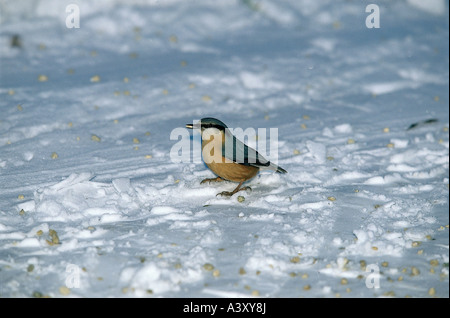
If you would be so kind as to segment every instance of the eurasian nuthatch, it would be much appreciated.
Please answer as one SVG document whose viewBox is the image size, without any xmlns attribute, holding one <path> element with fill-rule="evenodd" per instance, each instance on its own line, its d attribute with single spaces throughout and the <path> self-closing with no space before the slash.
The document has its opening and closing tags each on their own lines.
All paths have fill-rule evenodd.
<svg viewBox="0 0 450 318">
<path fill-rule="evenodd" d="M 239 182 L 239 185 L 231 192 L 223 191 L 217 195 L 230 196 L 239 191 L 250 189 L 250 187 L 241 187 L 244 182 L 255 177 L 260 169 L 267 169 L 275 171 L 278 173 L 287 173 L 287 171 L 266 159 L 254 149 L 246 145 L 234 136 L 223 122 L 214 118 L 202 118 L 198 123 L 185 125 L 188 129 L 201 129 L 202 145 L 202 156 L 205 163 L 217 177 L 215 178 L 204 179 L 201 183 L 210 182 L 220 182 L 224 180 Z"/>
</svg>

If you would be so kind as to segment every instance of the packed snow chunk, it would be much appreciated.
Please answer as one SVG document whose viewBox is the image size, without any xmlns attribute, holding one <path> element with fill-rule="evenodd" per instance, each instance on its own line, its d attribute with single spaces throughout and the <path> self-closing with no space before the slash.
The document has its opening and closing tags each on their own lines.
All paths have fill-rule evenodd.
<svg viewBox="0 0 450 318">
<path fill-rule="evenodd" d="M 337 133 L 342 134 L 349 134 L 353 132 L 353 130 L 350 124 L 342 124 L 334 127 L 334 131 Z"/>
<path fill-rule="evenodd" d="M 174 208 L 170 206 L 156 206 L 152 208 L 150 213 L 153 214 L 163 215 L 173 213 L 178 213 L 179 211 L 179 210 Z"/>
<path fill-rule="evenodd" d="M 408 0 L 407 2 L 412 6 L 425 12 L 437 15 L 441 15 L 445 13 L 447 9 L 446 5 L 444 0 L 429 0 L 425 1 L 419 0 Z"/>
<path fill-rule="evenodd" d="M 306 143 L 306 145 L 308 149 L 311 156 L 315 159 L 318 164 L 322 164 L 325 163 L 326 159 L 326 149 L 325 145 L 308 140 Z"/>
<path fill-rule="evenodd" d="M 117 179 L 111 180 L 114 187 L 118 193 L 125 193 L 129 194 L 132 193 L 132 189 L 133 190 L 131 186 L 130 179 L 128 178 L 121 178 Z"/>
<path fill-rule="evenodd" d="M 240 74 L 240 78 L 246 88 L 253 89 L 260 89 L 265 87 L 264 80 L 258 75 L 253 73 L 247 72 L 243 72 Z"/>
<path fill-rule="evenodd" d="M 179 286 L 172 284 L 170 280 L 167 278 L 162 277 L 162 270 L 152 263 L 146 265 L 139 268 L 126 268 L 121 272 L 120 276 L 120 280 L 125 286 L 129 287 L 134 288 L 136 296 L 141 297 L 147 296 L 150 289 L 153 293 L 163 293 L 169 291 L 175 291 L 179 290 Z"/>
<path fill-rule="evenodd" d="M 48 187 L 48 191 L 56 191 L 68 188 L 68 187 L 88 181 L 93 177 L 90 173 L 84 173 L 78 174 L 72 173 L 71 175 L 64 180 L 52 186 Z"/>
<path fill-rule="evenodd" d="M 383 177 L 379 176 L 374 177 L 370 178 L 364 182 L 365 184 L 372 185 L 384 185 L 391 184 L 399 182 L 404 182 L 405 180 L 397 173 L 395 173 L 391 175 L 387 175 Z"/>
<path fill-rule="evenodd" d="M 322 135 L 325 137 L 332 138 L 334 137 L 334 133 L 333 132 L 330 128 L 326 127 L 323 130 Z"/>
<path fill-rule="evenodd" d="M 363 230 L 354 230 L 353 232 L 356 237 L 358 241 L 358 243 L 362 243 L 366 242 L 369 238 L 368 234 Z"/>
<path fill-rule="evenodd" d="M 281 180 L 280 175 L 280 174 L 271 173 L 269 174 L 261 174 L 259 180 L 262 185 L 273 186 L 280 183 Z"/>
<path fill-rule="evenodd" d="M 393 145 L 395 145 L 395 148 L 406 148 L 408 146 L 409 142 L 408 140 L 400 139 L 394 139 L 394 138 L 390 140 Z"/>
<path fill-rule="evenodd" d="M 415 168 L 409 165 L 403 164 L 395 164 L 393 165 L 389 165 L 386 169 L 387 171 L 404 172 L 408 172 L 417 171 L 417 168 Z"/>
<path fill-rule="evenodd" d="M 29 151 L 27 151 L 23 153 L 23 159 L 26 161 L 31 161 L 29 160 L 33 159 L 34 156 L 33 152 Z"/>
<path fill-rule="evenodd" d="M 15 246 L 19 247 L 30 248 L 40 247 L 41 245 L 38 239 L 34 237 L 29 237 L 24 239 L 15 245 Z"/>
<path fill-rule="evenodd" d="M 35 211 L 35 201 L 33 200 L 28 200 L 30 201 L 26 201 L 17 205 L 18 211 L 23 210 L 27 212 L 31 211 Z"/>
</svg>

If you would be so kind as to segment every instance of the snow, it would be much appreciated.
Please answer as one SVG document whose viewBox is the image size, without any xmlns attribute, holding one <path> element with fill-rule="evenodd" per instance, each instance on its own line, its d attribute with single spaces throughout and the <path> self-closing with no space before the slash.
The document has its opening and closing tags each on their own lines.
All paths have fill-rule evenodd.
<svg viewBox="0 0 450 318">
<path fill-rule="evenodd" d="M 15 297 L 275 297 L 448 297 L 449 227 L 449 88 L 449 45 L 448 4 L 444 0 L 380 2 L 380 29 L 368 29 L 365 24 L 367 2 L 291 0 L 194 1 L 176 0 L 152 1 L 76 1 L 80 9 L 80 28 L 66 28 L 68 0 L 10 1 L 0 3 L 0 297 Z M 182 127 L 203 117 L 217 117 L 231 128 L 278 129 L 278 164 L 289 172 L 285 175 L 263 172 L 246 184 L 253 190 L 239 192 L 230 198 L 215 196 L 236 186 L 229 182 L 200 184 L 201 179 L 214 177 L 199 159 L 199 134 L 189 138 L 188 160 L 176 160 L 171 150 L 180 137 L 193 135 Z M 367 283 L 373 272 L 379 274 L 378 289 Z M 247 142 L 257 145 L 255 134 Z M 10 41 L 18 35 L 16 46 Z"/>
</svg>

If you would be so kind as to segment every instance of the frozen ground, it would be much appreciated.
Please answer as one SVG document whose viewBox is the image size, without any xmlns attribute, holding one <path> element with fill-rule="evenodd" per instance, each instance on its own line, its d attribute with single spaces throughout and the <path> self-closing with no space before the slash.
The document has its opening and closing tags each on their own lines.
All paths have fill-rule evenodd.
<svg viewBox="0 0 450 318">
<path fill-rule="evenodd" d="M 447 1 L 417 1 L 275 1 L 263 0 L 221 1 L 59 1 L 1 1 L 0 9 L 0 297 L 229 297 L 449 297 L 449 213 L 449 21 Z M 254 189 L 228 198 L 215 197 L 218 192 L 234 189 L 235 184 L 199 185 L 200 180 L 213 174 L 201 163 L 172 163 L 169 151 L 177 141 L 170 139 L 171 130 L 206 116 L 219 118 L 231 127 L 278 128 L 278 162 L 289 174 L 261 174 L 248 184 Z M 380 29 L 367 29 L 365 7 L 372 2 L 380 7 Z M 76 2 L 80 9 L 80 28 L 66 29 L 66 5 Z"/>
</svg>

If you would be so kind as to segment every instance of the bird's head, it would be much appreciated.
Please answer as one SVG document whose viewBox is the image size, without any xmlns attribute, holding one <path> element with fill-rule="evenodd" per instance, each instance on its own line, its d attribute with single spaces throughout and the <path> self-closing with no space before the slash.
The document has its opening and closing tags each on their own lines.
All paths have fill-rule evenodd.
<svg viewBox="0 0 450 318">
<path fill-rule="evenodd" d="M 228 127 L 221 121 L 217 119 L 208 117 L 204 118 L 197 122 L 193 124 L 186 124 L 186 127 L 192 129 L 201 129 L 202 139 L 209 140 L 211 135 L 216 135 L 220 134 L 224 135 L 225 131 Z"/>
</svg>

